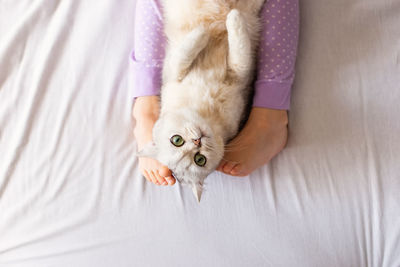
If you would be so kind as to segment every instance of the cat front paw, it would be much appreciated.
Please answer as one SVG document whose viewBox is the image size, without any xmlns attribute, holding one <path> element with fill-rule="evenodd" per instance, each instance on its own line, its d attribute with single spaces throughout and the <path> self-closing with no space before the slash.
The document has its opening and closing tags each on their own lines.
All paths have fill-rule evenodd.
<svg viewBox="0 0 400 267">
<path fill-rule="evenodd" d="M 226 25 L 229 30 L 237 30 L 242 27 L 243 24 L 242 23 L 243 21 L 239 11 L 237 9 L 233 9 L 228 13 L 226 21 Z"/>
<path fill-rule="evenodd" d="M 203 48 L 205 47 L 209 40 L 209 33 L 205 27 L 201 25 L 193 29 L 188 35 L 188 39 L 191 40 L 190 46 L 193 47 L 195 46 Z"/>
</svg>

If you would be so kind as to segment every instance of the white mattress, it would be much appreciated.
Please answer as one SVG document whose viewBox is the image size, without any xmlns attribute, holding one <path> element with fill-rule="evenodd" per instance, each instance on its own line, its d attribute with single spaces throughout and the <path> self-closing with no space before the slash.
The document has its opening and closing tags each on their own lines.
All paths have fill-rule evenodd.
<svg viewBox="0 0 400 267">
<path fill-rule="evenodd" d="M 201 204 L 197 204 L 189 189 L 178 185 L 171 187 L 157 187 L 145 181 L 138 172 L 131 118 L 132 89 L 129 85 L 129 54 L 133 47 L 134 0 L 90 0 L 82 1 L 22 0 L 1 0 L 0 5 L 0 266 L 40 267 L 45 266 L 69 267 L 90 266 L 355 266 L 400 267 L 400 4 L 398 0 L 301 0 L 301 29 L 296 81 L 294 86 L 290 116 L 290 138 L 287 148 L 268 165 L 242 179 L 215 173 L 208 178 Z"/>
</svg>

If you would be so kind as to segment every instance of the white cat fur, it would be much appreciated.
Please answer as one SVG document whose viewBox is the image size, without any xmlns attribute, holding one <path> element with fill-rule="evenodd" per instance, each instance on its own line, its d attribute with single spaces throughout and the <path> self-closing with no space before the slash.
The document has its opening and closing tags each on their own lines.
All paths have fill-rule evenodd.
<svg viewBox="0 0 400 267">
<path fill-rule="evenodd" d="M 161 92 L 161 108 L 160 117 L 153 130 L 153 143 L 140 152 L 141 156 L 153 157 L 169 167 L 178 181 L 191 186 L 198 201 L 200 201 L 204 180 L 218 165 L 223 156 L 225 144 L 237 134 L 240 121 L 242 120 L 250 89 L 255 62 L 255 52 L 259 35 L 259 12 L 265 0 L 163 0 L 163 11 L 165 23 L 165 31 L 168 41 L 163 71 L 163 84 Z M 204 167 L 200 167 L 195 164 L 193 159 L 197 151 L 207 157 L 207 162 Z M 176 147 L 170 143 L 170 138 L 177 134 L 181 135 L 186 143 L 181 147 Z M 196 146 L 193 141 L 201 137 L 201 147 Z"/>
</svg>

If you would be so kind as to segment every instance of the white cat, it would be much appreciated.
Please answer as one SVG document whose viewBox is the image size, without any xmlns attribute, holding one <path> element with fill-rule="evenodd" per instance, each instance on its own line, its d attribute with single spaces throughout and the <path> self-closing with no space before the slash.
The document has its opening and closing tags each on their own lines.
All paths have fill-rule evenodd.
<svg viewBox="0 0 400 267">
<path fill-rule="evenodd" d="M 153 129 L 153 143 L 138 153 L 142 156 L 152 157 L 169 167 L 178 181 L 191 186 L 198 201 L 200 201 L 204 179 L 217 167 L 223 156 L 225 144 L 237 134 L 248 100 L 255 62 L 255 53 L 259 36 L 259 12 L 265 0 L 163 0 L 163 6 L 165 25 L 165 31 L 168 41 L 163 71 L 163 84 L 161 92 L 161 109 L 160 116 Z"/>
</svg>

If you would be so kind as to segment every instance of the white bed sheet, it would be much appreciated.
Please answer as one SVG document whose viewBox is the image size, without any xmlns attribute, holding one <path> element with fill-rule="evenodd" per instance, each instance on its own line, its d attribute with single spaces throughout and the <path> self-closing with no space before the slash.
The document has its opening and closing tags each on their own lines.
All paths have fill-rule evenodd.
<svg viewBox="0 0 400 267">
<path fill-rule="evenodd" d="M 128 82 L 130 76 L 128 55 L 133 47 L 134 0 L 88 0 L 84 1 L 20 0 L 0 0 L 0 266 L 97 266 L 375 266 L 400 267 L 400 2 L 396 0 L 301 0 L 301 32 L 296 77 L 290 114 L 290 136 L 287 148 L 268 165 L 242 180 L 214 172 L 208 179 L 201 205 L 197 204 L 189 189 L 177 186 L 160 188 L 146 182 L 138 173 L 130 113 L 132 102 L 132 90 Z"/>
</svg>

